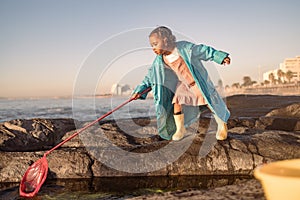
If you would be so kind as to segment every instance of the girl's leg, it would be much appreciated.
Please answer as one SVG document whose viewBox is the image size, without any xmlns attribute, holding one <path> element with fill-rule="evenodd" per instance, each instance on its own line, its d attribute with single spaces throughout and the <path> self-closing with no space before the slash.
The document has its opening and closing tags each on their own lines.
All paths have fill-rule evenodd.
<svg viewBox="0 0 300 200">
<path fill-rule="evenodd" d="M 182 114 L 182 106 L 180 104 L 174 103 L 174 115 L 178 114 Z"/>
<path fill-rule="evenodd" d="M 228 128 L 227 130 L 227 124 L 223 121 L 215 114 L 213 114 L 214 117 L 218 125 L 218 129 L 216 135 L 217 140 L 225 140 L 227 137 Z M 192 86 L 191 88 L 195 95 L 199 97 L 200 96 L 202 96 L 202 94 L 198 87 L 195 85 L 196 86 Z"/>
<path fill-rule="evenodd" d="M 172 140 L 176 140 L 177 141 L 183 138 L 186 131 L 186 130 L 184 126 L 184 114 L 182 112 L 182 106 L 178 104 L 174 103 L 174 118 L 176 126 L 177 129 L 175 133 L 172 137 Z"/>
<path fill-rule="evenodd" d="M 227 137 L 228 132 L 227 125 L 224 121 L 219 118 L 216 114 L 213 114 L 214 117 L 217 123 L 218 127 L 216 135 L 217 140 L 225 140 Z"/>
</svg>

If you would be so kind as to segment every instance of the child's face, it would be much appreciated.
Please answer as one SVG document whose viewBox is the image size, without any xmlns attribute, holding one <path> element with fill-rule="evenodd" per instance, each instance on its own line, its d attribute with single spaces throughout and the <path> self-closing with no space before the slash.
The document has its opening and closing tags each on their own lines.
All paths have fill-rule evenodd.
<svg viewBox="0 0 300 200">
<path fill-rule="evenodd" d="M 151 45 L 154 52 L 158 55 L 163 55 L 166 51 L 167 50 L 165 44 L 165 43 L 163 39 L 159 37 L 157 33 L 152 34 L 149 38 L 150 44 Z"/>
</svg>

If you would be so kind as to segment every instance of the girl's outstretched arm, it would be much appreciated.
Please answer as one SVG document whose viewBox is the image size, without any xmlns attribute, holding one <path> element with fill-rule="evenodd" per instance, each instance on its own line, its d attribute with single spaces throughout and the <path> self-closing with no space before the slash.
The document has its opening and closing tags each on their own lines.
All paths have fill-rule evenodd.
<svg viewBox="0 0 300 200">
<path fill-rule="evenodd" d="M 192 50 L 192 56 L 199 58 L 201 60 L 202 60 L 206 61 L 211 60 L 219 64 L 223 64 L 224 59 L 228 57 L 229 54 L 225 52 L 218 50 L 217 50 L 212 47 L 201 44 L 199 45 L 195 45 Z"/>
</svg>

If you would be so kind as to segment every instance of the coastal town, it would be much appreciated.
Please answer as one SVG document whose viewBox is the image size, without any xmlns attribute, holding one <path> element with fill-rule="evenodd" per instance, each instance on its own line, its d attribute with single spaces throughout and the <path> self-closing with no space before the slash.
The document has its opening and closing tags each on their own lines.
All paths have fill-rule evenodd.
<svg viewBox="0 0 300 200">
<path fill-rule="evenodd" d="M 300 56 L 296 56 L 295 58 L 287 58 L 281 63 L 280 63 L 278 67 L 272 70 L 263 73 L 262 77 L 263 81 L 259 83 L 259 82 L 253 80 L 248 76 L 243 76 L 243 84 L 237 83 L 232 84 L 231 87 L 225 85 L 225 92 L 226 96 L 229 96 L 237 94 L 264 94 L 283 95 L 287 95 L 300 94 Z"/>
<path fill-rule="evenodd" d="M 286 58 L 283 62 L 279 64 L 277 68 L 267 71 L 262 74 L 262 82 L 255 81 L 249 76 L 245 76 L 242 78 L 243 82 L 241 83 L 237 82 L 232 84 L 231 86 L 227 85 L 224 86 L 220 79 L 216 87 L 223 96 L 229 96 L 237 94 L 266 94 L 285 95 L 300 94 L 300 56 L 297 56 L 293 58 Z M 114 83 L 111 88 L 111 94 L 115 96 L 127 96 L 131 94 L 134 88 L 127 84 L 122 84 Z"/>
</svg>

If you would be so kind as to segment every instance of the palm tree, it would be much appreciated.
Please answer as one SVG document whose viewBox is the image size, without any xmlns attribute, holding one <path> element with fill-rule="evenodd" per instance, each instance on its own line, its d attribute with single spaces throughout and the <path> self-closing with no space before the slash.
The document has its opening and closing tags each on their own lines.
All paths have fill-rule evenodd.
<svg viewBox="0 0 300 200">
<path fill-rule="evenodd" d="M 233 83 L 231 87 L 237 88 L 237 89 L 241 87 L 240 84 L 241 83 Z"/>
<path fill-rule="evenodd" d="M 223 88 L 223 82 L 220 78 L 218 81 L 218 88 Z"/>
<path fill-rule="evenodd" d="M 270 81 L 268 80 L 264 80 L 264 85 L 269 85 L 270 83 Z"/>
<path fill-rule="evenodd" d="M 268 78 L 269 78 L 270 81 L 273 85 L 276 81 L 275 77 L 273 73 L 270 73 Z"/>
<path fill-rule="evenodd" d="M 244 83 L 241 85 L 247 87 L 247 86 L 251 86 L 253 84 L 253 80 L 252 82 L 251 77 L 247 76 L 244 76 L 243 79 Z"/>
<path fill-rule="evenodd" d="M 286 77 L 289 83 L 290 83 L 292 78 L 293 78 L 293 72 L 289 70 L 289 72 L 288 70 L 285 74 L 285 78 Z"/>
<path fill-rule="evenodd" d="M 283 83 L 282 78 L 284 77 L 285 73 L 280 69 L 278 70 L 277 71 L 278 81 L 279 83 Z"/>
</svg>

